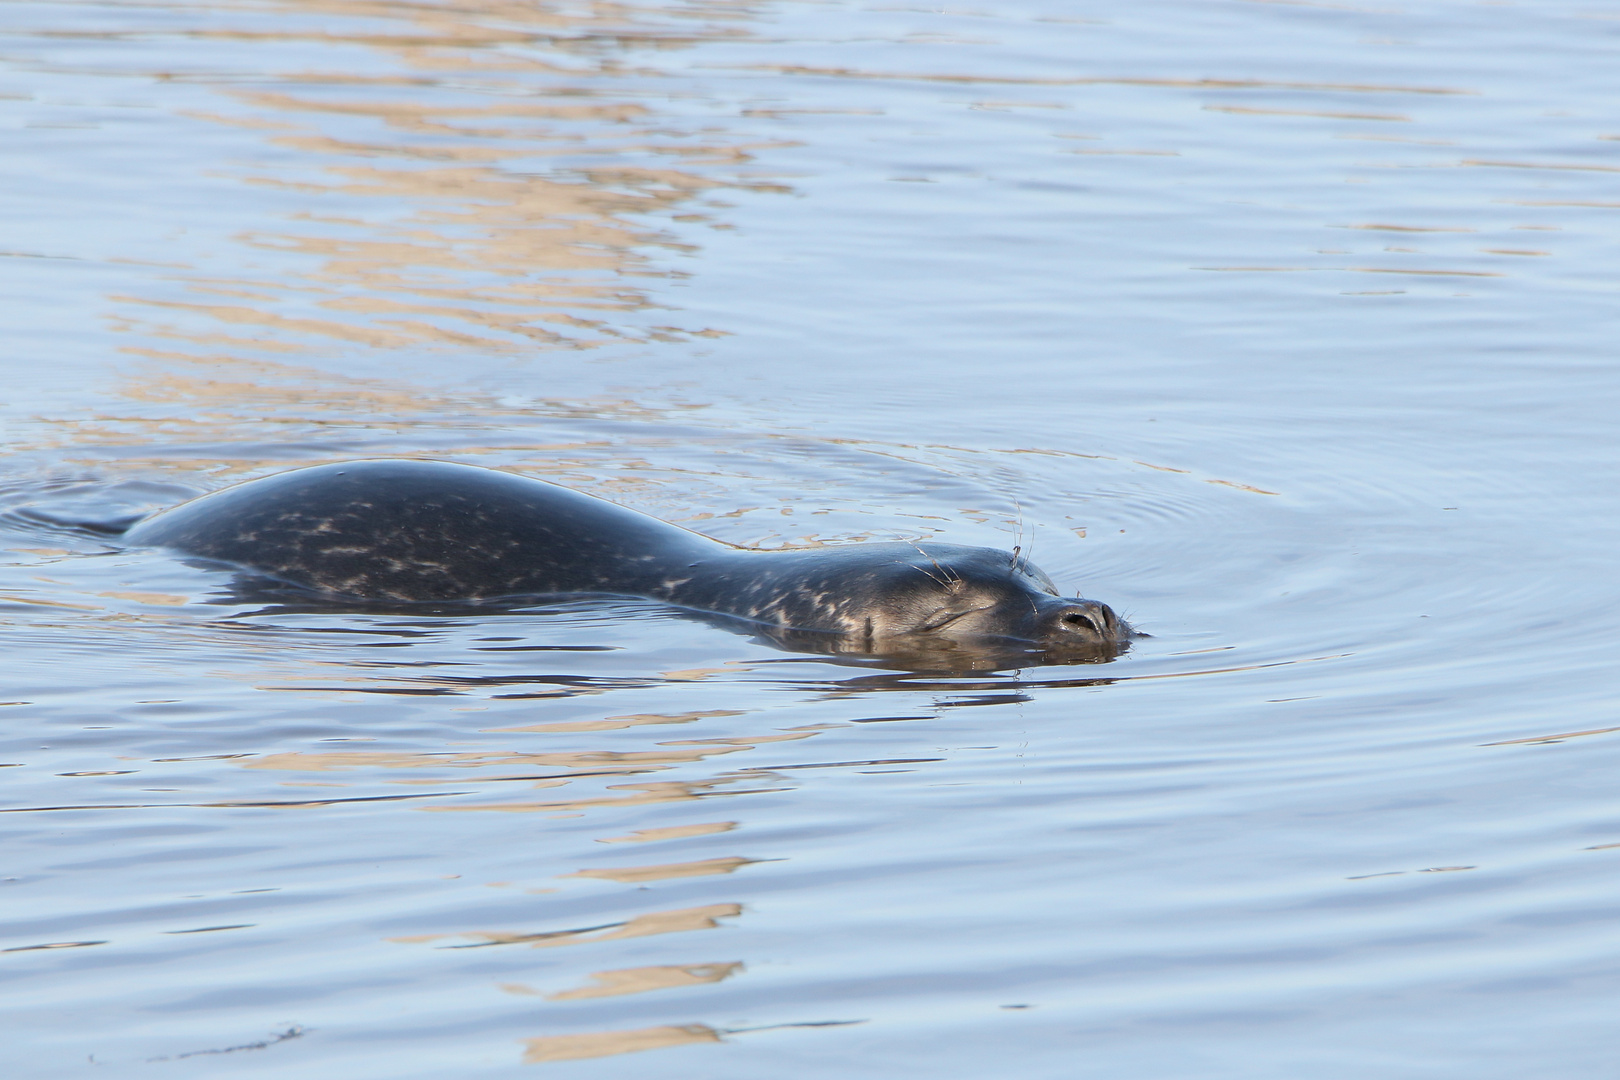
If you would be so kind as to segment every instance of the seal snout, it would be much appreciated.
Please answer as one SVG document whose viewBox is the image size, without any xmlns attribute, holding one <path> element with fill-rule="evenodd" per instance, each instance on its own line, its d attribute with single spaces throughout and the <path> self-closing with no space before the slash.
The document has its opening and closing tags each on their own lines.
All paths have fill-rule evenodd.
<svg viewBox="0 0 1620 1080">
<path fill-rule="evenodd" d="M 1120 622 L 1114 612 L 1105 604 L 1094 601 L 1074 599 L 1056 606 L 1044 615 L 1042 629 L 1046 638 L 1074 642 L 1114 642 L 1120 639 Z"/>
</svg>

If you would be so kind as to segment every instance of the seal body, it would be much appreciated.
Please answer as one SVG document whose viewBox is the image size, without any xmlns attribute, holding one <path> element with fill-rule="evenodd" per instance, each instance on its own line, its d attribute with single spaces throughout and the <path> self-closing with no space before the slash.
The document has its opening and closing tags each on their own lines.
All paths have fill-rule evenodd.
<svg viewBox="0 0 1620 1080">
<path fill-rule="evenodd" d="M 885 654 L 995 641 L 1101 659 L 1120 652 L 1132 632 L 1104 603 L 1060 596 L 1048 576 L 1014 555 L 993 549 L 940 544 L 876 543 L 766 551 L 735 547 L 606 501 L 540 480 L 469 465 L 404 459 L 353 461 L 310 467 L 250 481 L 165 510 L 137 524 L 124 535 L 130 545 L 160 547 L 233 566 L 331 598 L 408 603 L 507 600 L 529 597 L 600 593 L 646 597 L 698 611 L 747 621 L 778 643 L 830 652 Z"/>
</svg>

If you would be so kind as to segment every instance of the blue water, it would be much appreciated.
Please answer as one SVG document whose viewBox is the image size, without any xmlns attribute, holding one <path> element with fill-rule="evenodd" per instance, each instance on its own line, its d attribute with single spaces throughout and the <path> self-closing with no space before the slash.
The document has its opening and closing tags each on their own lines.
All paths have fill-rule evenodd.
<svg viewBox="0 0 1620 1080">
<path fill-rule="evenodd" d="M 1620 288 L 1620 15 L 1580 4 L 1162 2 L 529 4 L 279 1 L 260 3 L 6 3 L 0 10 L 0 280 L 8 327 L 0 408 L 0 827 L 0 963 L 8 1061 L 17 1075 L 365 1078 L 555 1076 L 1217 1078 L 1610 1076 L 1620 822 L 1609 777 L 1620 763 L 1616 303 Z M 232 599 L 229 577 L 64 524 L 136 515 L 245 478 L 322 461 L 396 454 L 465 461 L 553 479 L 736 543 L 768 546 L 920 537 L 1024 550 L 1064 588 L 1107 601 L 1151 634 L 1113 664 L 943 676 L 788 654 L 646 602 L 602 600 L 481 617 L 271 610 Z"/>
</svg>

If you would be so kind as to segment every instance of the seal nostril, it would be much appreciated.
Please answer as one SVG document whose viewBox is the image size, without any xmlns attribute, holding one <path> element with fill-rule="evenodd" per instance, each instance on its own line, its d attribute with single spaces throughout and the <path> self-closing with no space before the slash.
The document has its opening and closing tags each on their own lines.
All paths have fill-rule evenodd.
<svg viewBox="0 0 1620 1080">
<path fill-rule="evenodd" d="M 1084 629 L 1094 633 L 1099 633 L 1100 629 L 1093 620 L 1086 615 L 1078 612 L 1068 612 L 1061 617 L 1061 622 L 1066 626 L 1072 629 Z"/>
</svg>

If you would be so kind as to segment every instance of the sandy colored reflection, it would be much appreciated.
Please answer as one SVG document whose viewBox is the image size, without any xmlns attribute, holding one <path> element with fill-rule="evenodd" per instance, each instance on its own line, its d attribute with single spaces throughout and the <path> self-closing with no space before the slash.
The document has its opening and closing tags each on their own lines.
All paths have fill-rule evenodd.
<svg viewBox="0 0 1620 1080">
<path fill-rule="evenodd" d="M 474 805 L 434 805 L 420 808 L 431 811 L 557 812 L 641 806 L 671 802 L 684 802 L 719 794 L 748 794 L 777 790 L 773 788 L 766 788 L 719 792 L 707 790 L 740 778 L 733 778 L 703 782 L 652 782 L 608 786 L 610 790 L 630 790 L 637 794 L 540 802 L 520 802 Z"/>
<path fill-rule="evenodd" d="M 634 714 L 607 718 L 602 720 L 558 722 L 523 726 L 483 729 L 489 732 L 507 732 L 564 733 L 621 730 L 637 726 L 686 723 L 704 718 L 744 715 L 742 710 L 709 710 L 674 714 Z"/>
<path fill-rule="evenodd" d="M 626 49 L 672 48 L 743 35 L 750 8 L 722 0 L 678 5 L 591 4 L 576 8 L 479 0 L 433 5 L 274 0 L 269 4 L 208 9 L 207 26 L 176 25 L 165 32 L 177 38 L 267 43 L 258 55 L 274 58 L 277 44 L 299 42 L 296 71 L 258 73 L 251 88 L 219 75 L 221 106 L 182 114 L 198 123 L 227 125 L 262 136 L 268 152 L 220 163 L 249 185 L 289 194 L 296 207 L 281 218 L 252 221 L 213 270 L 175 260 L 147 264 L 167 282 L 111 299 L 110 325 L 130 336 L 124 352 L 148 360 L 123 390 L 150 409 L 48 427 L 43 444 L 208 446 L 219 477 L 260 470 L 276 462 L 220 453 L 221 446 L 328 436 L 334 423 L 393 436 L 402 425 L 471 426 L 515 411 L 497 402 L 461 400 L 336 373 L 355 352 L 440 350 L 529 357 L 539 350 L 721 336 L 719 328 L 646 319 L 648 279 L 671 276 L 666 253 L 691 250 L 692 224 L 709 223 L 715 189 L 787 190 L 740 174 L 756 150 L 705 121 L 670 114 L 655 71 L 634 69 Z M 626 402 L 555 403 L 569 416 L 648 411 Z M 147 461 L 123 455 L 125 466 L 186 472 L 186 459 L 162 453 Z M 273 362 L 301 352 L 323 366 L 301 368 Z M 214 76 L 157 72 L 154 77 L 208 83 Z M 665 224 L 676 217 L 684 224 L 680 238 Z"/>
<path fill-rule="evenodd" d="M 761 736 L 721 737 L 704 739 L 676 740 L 659 743 L 660 746 L 728 746 L 749 748 L 758 745 L 800 740 L 812 737 L 825 730 L 828 725 L 815 725 L 816 730 L 792 731 L 775 735 Z"/>
<path fill-rule="evenodd" d="M 435 934 L 394 937 L 386 939 L 395 943 L 420 944 L 456 937 L 473 939 L 475 946 L 490 945 L 527 944 L 538 948 L 617 940 L 715 928 L 719 926 L 718 919 L 741 915 L 741 905 L 733 902 L 640 915 L 627 921 L 580 929 L 535 933 L 499 931 L 480 931 L 455 934 Z"/>
<path fill-rule="evenodd" d="M 626 883 L 642 883 L 648 881 L 731 873 L 738 868 L 761 860 L 733 856 L 679 863 L 619 868 L 587 869 L 558 876 L 602 879 Z"/>
<path fill-rule="evenodd" d="M 1400 122 L 1411 122 L 1411 118 L 1403 115 L 1379 113 L 1300 110 L 1234 106 L 1204 105 L 1203 110 L 1243 115 L 1291 116 L 1354 120 Z"/>
<path fill-rule="evenodd" d="M 1616 731 L 1620 731 L 1620 727 L 1605 727 L 1601 728 L 1498 741 L 1479 745 L 1485 746 L 1530 745 L 1552 743 L 1574 738 L 1611 733 Z"/>
<path fill-rule="evenodd" d="M 226 449 L 247 439 L 275 444 L 328 434 L 338 425 L 354 433 L 394 433 L 413 428 L 487 427 L 490 419 L 547 412 L 569 415 L 611 415 L 630 406 L 616 401 L 536 403 L 520 411 L 475 394 L 451 395 L 392 381 L 343 376 L 316 368 L 262 359 L 245 359 L 222 350 L 196 354 L 128 346 L 124 351 L 148 361 L 131 371 L 118 389 L 139 408 L 125 412 L 104 413 L 70 423 L 52 422 L 30 440 L 35 446 L 80 447 L 139 447 L 159 441 L 175 446 L 207 446 L 208 475 L 219 481 L 267 470 L 288 468 L 288 460 L 247 452 L 234 456 Z M 176 472 L 191 478 L 197 474 L 196 462 L 172 453 L 148 457 L 121 452 L 119 461 L 151 473 Z M 475 456 L 487 448 L 470 445 L 456 453 Z"/>
<path fill-rule="evenodd" d="M 733 821 L 709 823 L 636 830 L 626 835 L 598 839 L 597 843 L 638 843 L 680 839 L 703 835 L 708 835 L 734 830 L 740 823 Z"/>
<path fill-rule="evenodd" d="M 1368 267 L 1345 267 L 1346 272 L 1393 274 L 1417 276 L 1496 278 L 1508 276 L 1499 272 L 1440 269 L 1419 269 Z"/>
<path fill-rule="evenodd" d="M 1474 233 L 1476 229 L 1465 227 L 1420 226 L 1380 223 L 1368 223 L 1342 226 L 1344 228 L 1356 230 L 1385 231 L 1409 233 Z"/>
<path fill-rule="evenodd" d="M 666 965 L 594 972 L 591 976 L 597 984 L 546 995 L 548 1000 L 561 1001 L 624 995 L 678 987 L 716 983 L 743 969 L 741 962 L 689 965 Z"/>
<path fill-rule="evenodd" d="M 89 611 L 97 611 L 102 609 L 94 606 L 48 600 L 20 595 L 13 591 L 2 591 L 0 595 L 0 601 L 10 602 L 29 605 Z"/>
<path fill-rule="evenodd" d="M 681 750 L 633 751 L 589 751 L 541 753 L 495 752 L 400 753 L 381 751 L 292 752 L 268 755 L 242 762 L 243 768 L 276 770 L 319 771 L 363 767 L 388 768 L 420 768 L 431 767 L 478 768 L 496 765 L 520 765 L 546 768 L 593 769 L 604 767 L 678 764 L 699 761 L 706 757 L 749 749 L 752 745 L 745 743 Z"/>
<path fill-rule="evenodd" d="M 1546 163 L 1468 159 L 1456 163 L 1464 167 L 1478 167 L 1569 171 L 1611 173 L 1620 173 L 1620 166 L 1577 163 Z"/>
<path fill-rule="evenodd" d="M 704 1024 L 653 1027 L 633 1030 L 541 1037 L 522 1040 L 526 1046 L 523 1063 L 534 1063 L 602 1057 L 702 1042 L 716 1043 L 721 1041 L 720 1033 Z"/>
<path fill-rule="evenodd" d="M 658 674 L 667 681 L 680 682 L 689 682 L 702 681 L 713 675 L 722 674 L 733 674 L 750 669 L 739 665 L 723 667 L 699 668 L 664 671 Z"/>
<path fill-rule="evenodd" d="M 104 597 L 129 600 L 140 603 L 164 606 L 175 606 L 184 605 L 190 602 L 190 598 L 171 594 L 148 592 L 124 591 L 107 591 L 96 594 Z"/>
<path fill-rule="evenodd" d="M 239 13 L 240 26 L 176 29 L 183 36 L 232 42 L 306 43 L 300 55 L 318 58 L 331 45 L 329 67 L 288 71 L 265 88 L 224 90 L 237 110 L 193 113 L 193 118 L 264 132 L 280 164 L 276 173 L 244 176 L 245 182 L 305 194 L 307 209 L 280 225 L 240 238 L 247 246 L 277 256 L 275 273 L 227 281 L 198 274 L 181 275 L 198 299 L 123 298 L 147 314 L 125 328 L 224 350 L 233 361 L 247 353 L 347 346 L 387 349 L 427 346 L 518 353 L 540 347 L 588 347 L 616 339 L 663 340 L 721 333 L 708 327 L 628 326 L 617 317 L 648 305 L 636 278 L 666 274 L 649 249 L 683 246 L 655 220 L 721 186 L 771 187 L 735 174 L 756 148 L 661 111 L 658 92 L 627 82 L 626 47 L 676 47 L 736 34 L 746 8 L 724 3 L 685 5 L 674 16 L 654 6 L 602 3 L 564 12 L 549 5 L 470 0 L 445 5 L 337 4 L 324 0 L 281 0 L 274 7 Z M 357 46 L 380 55 L 385 68 L 357 75 L 346 56 Z M 309 15 L 340 17 L 317 32 L 301 19 Z"/>
</svg>

